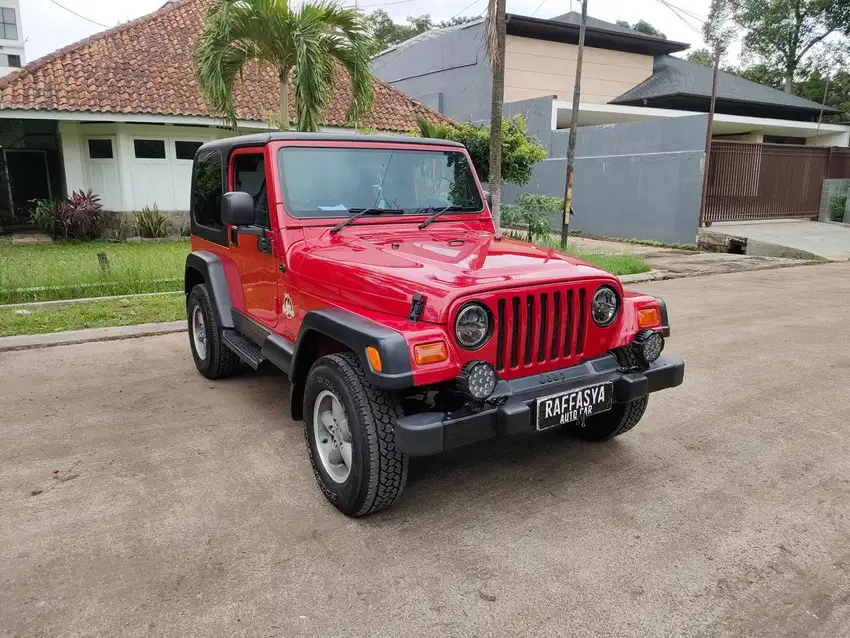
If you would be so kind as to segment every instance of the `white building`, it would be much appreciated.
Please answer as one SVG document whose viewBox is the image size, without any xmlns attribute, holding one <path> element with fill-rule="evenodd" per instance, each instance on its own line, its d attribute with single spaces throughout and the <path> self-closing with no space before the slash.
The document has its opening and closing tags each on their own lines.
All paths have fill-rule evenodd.
<svg viewBox="0 0 850 638">
<path fill-rule="evenodd" d="M 202 29 L 204 13 L 213 0 L 188 0 L 168 3 L 160 10 L 82 41 L 51 56 L 41 58 L 0 80 L 0 143 L 3 161 L 0 167 L 0 225 L 10 225 L 28 220 L 32 200 L 64 195 L 73 191 L 91 189 L 101 196 L 104 207 L 112 211 L 137 211 L 154 204 L 164 211 L 188 211 L 192 158 L 200 143 L 236 134 L 224 127 L 222 118 L 204 103 L 195 84 L 192 63 L 192 45 Z M 235 96 L 240 133 L 264 131 L 270 128 L 266 121 L 279 110 L 279 84 L 274 70 L 267 65 L 261 75 L 254 66 L 249 66 Z M 359 123 L 361 127 L 389 132 L 406 132 L 415 128 L 417 115 L 433 122 L 447 121 L 444 117 L 376 79 L 374 110 Z M 350 100 L 346 82 L 337 83 L 323 122 L 324 130 L 346 132 L 346 113 Z"/>
<path fill-rule="evenodd" d="M 20 0 L 0 0 L 0 78 L 22 67 L 25 63 L 24 38 L 21 21 Z"/>
</svg>

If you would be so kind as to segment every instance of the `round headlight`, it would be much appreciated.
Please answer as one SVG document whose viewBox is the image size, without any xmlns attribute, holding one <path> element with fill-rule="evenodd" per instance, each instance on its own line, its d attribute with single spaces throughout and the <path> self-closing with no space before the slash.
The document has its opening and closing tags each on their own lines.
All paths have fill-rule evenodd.
<svg viewBox="0 0 850 638">
<path fill-rule="evenodd" d="M 615 290 L 609 286 L 603 285 L 598 288 L 593 297 L 591 307 L 591 312 L 594 322 L 601 327 L 605 327 L 612 324 L 616 318 L 619 310 L 620 304 L 619 296 Z"/>
<path fill-rule="evenodd" d="M 490 313 L 482 304 L 473 302 L 463 306 L 457 316 L 455 324 L 455 335 L 459 344 L 466 349 L 477 349 L 485 344 L 490 335 L 491 329 Z"/>
<path fill-rule="evenodd" d="M 497 385 L 498 377 L 496 370 L 490 363 L 483 361 L 473 361 L 464 365 L 457 379 L 461 389 L 463 391 L 473 398 L 479 400 L 483 400 L 489 397 L 494 391 Z"/>
<path fill-rule="evenodd" d="M 636 334 L 632 345 L 632 349 L 636 356 L 648 365 L 659 358 L 664 348 L 664 339 L 660 334 L 652 330 L 642 330 Z"/>
</svg>

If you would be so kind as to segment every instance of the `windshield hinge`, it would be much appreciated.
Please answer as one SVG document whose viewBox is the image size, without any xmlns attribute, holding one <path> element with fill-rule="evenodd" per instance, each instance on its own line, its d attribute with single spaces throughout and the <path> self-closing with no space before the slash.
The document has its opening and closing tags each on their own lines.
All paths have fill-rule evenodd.
<svg viewBox="0 0 850 638">
<path fill-rule="evenodd" d="M 414 322 L 419 321 L 421 315 L 424 309 L 426 297 L 420 293 L 415 293 L 412 298 L 409 316 L 409 321 Z"/>
</svg>

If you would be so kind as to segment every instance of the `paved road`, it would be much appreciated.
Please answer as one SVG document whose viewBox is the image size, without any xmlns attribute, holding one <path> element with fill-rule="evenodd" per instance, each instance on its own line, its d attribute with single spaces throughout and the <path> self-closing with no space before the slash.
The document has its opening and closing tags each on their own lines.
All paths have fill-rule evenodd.
<svg viewBox="0 0 850 638">
<path fill-rule="evenodd" d="M 615 443 L 595 446 L 553 436 L 488 445 L 416 464 L 403 502 L 392 511 L 360 521 L 347 520 L 325 503 L 312 479 L 300 427 L 286 418 L 286 380 L 269 372 L 212 384 L 194 373 L 183 334 L 0 354 L 0 635 L 371 635 L 375 636 L 572 635 L 668 636 L 673 635 L 840 636 L 850 627 L 850 338 L 850 263 L 697 278 L 646 284 L 645 289 L 668 299 L 675 330 L 668 349 L 683 355 L 689 367 L 683 387 L 654 397 L 643 424 Z"/>
</svg>

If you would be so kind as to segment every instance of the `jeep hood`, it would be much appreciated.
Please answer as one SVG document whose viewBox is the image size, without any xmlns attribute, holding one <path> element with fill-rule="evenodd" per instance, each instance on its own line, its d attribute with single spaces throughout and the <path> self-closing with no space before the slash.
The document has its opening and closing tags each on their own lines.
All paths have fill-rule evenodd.
<svg viewBox="0 0 850 638">
<path fill-rule="evenodd" d="M 496 239 L 491 232 L 454 227 L 420 230 L 415 226 L 401 228 L 396 224 L 391 229 L 349 226 L 334 236 L 326 228 L 306 229 L 305 240 L 294 247 L 290 262 L 299 274 L 298 285 L 303 292 L 348 306 L 401 317 L 408 316 L 413 295 L 419 292 L 427 298 L 421 320 L 436 323 L 445 323 L 453 301 L 488 290 L 519 287 L 547 282 L 589 278 L 615 280 L 610 274 L 564 254 L 508 238 Z"/>
</svg>

